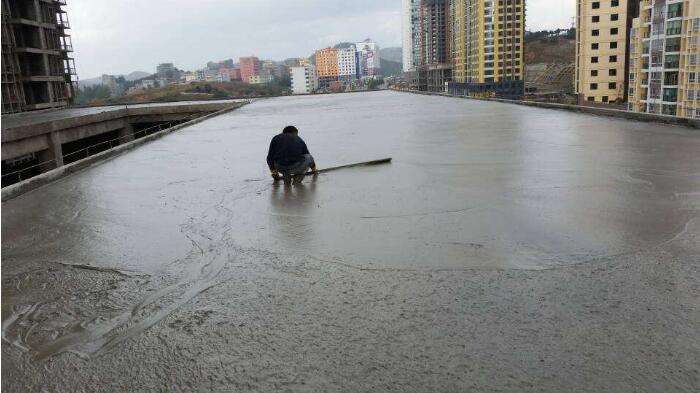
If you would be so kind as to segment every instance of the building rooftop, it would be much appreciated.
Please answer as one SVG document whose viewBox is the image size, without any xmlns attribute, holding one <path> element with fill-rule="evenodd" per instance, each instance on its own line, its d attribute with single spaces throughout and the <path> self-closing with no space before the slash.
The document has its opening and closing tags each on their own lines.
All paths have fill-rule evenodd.
<svg viewBox="0 0 700 393">
<path fill-rule="evenodd" d="M 518 391 L 525 385 L 547 391 L 643 390 L 652 384 L 662 390 L 691 390 L 695 379 L 698 292 L 700 135 L 693 129 L 491 102 L 384 92 L 265 99 L 194 125 L 2 204 L 3 304 L 3 373 L 3 388 L 19 380 L 28 391 L 46 385 L 74 391 L 96 379 L 104 390 L 137 390 L 144 386 L 204 386 L 215 391 L 235 385 L 265 392 L 292 385 L 302 390 L 385 390 L 387 382 L 400 391 Z M 269 139 L 289 123 L 298 126 L 320 168 L 392 156 L 392 164 L 330 172 L 292 188 L 271 182 L 265 162 Z M 148 364 L 148 373 L 132 365 Z"/>
</svg>

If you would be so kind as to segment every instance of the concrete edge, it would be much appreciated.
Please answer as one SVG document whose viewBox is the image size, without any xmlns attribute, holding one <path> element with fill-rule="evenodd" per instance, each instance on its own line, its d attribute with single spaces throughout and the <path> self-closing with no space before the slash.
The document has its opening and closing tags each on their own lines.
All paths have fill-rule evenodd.
<svg viewBox="0 0 700 393">
<path fill-rule="evenodd" d="M 162 130 L 158 132 L 115 147 L 110 149 L 49 171 L 12 185 L 2 188 L 1 201 L 5 202 L 36 189 L 77 172 L 81 170 L 103 162 L 109 158 L 115 157 L 129 151 L 181 129 L 199 123 L 203 121 L 232 111 L 248 104 L 247 102 L 240 102 L 218 111 L 205 115 L 184 123 Z"/>
<path fill-rule="evenodd" d="M 474 97 L 456 96 L 445 93 L 427 92 L 407 90 L 391 89 L 394 91 L 412 94 L 435 96 L 440 96 L 448 98 L 477 100 L 495 102 L 548 109 L 566 110 L 572 112 L 603 116 L 646 122 L 651 122 L 675 125 L 698 129 L 700 129 L 700 119 L 683 118 L 679 117 L 664 115 L 634 112 L 616 109 L 611 109 L 574 105 L 521 100 L 513 100 L 493 98 L 480 98 Z"/>
</svg>

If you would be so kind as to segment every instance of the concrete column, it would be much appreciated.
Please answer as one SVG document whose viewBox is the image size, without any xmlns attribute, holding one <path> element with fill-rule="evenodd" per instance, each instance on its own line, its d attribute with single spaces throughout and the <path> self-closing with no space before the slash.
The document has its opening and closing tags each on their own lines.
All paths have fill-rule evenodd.
<svg viewBox="0 0 700 393">
<path fill-rule="evenodd" d="M 49 147 L 48 152 L 48 159 L 53 159 L 55 163 L 55 167 L 59 167 L 64 165 L 62 147 L 61 142 L 59 136 L 57 132 L 53 132 L 48 135 L 48 141 Z"/>
<path fill-rule="evenodd" d="M 45 172 L 64 165 L 61 143 L 57 132 L 45 135 L 48 148 L 40 151 L 36 153 L 39 163 L 47 163 L 41 166 L 41 172 Z"/>
<path fill-rule="evenodd" d="M 119 144 L 127 143 L 134 140 L 134 130 L 132 125 L 128 123 L 127 123 L 124 128 L 119 129 Z"/>
</svg>

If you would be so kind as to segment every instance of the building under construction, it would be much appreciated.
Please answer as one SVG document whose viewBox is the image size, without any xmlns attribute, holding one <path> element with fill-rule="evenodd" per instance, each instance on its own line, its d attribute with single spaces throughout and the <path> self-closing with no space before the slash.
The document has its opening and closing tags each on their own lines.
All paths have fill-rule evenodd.
<svg viewBox="0 0 700 393">
<path fill-rule="evenodd" d="M 68 33 L 69 25 L 65 9 L 66 0 L 2 0 L 2 114 L 14 113 L 34 110 L 65 107 L 70 103 L 74 93 L 73 78 L 76 74 L 72 53 L 71 37 Z"/>
</svg>

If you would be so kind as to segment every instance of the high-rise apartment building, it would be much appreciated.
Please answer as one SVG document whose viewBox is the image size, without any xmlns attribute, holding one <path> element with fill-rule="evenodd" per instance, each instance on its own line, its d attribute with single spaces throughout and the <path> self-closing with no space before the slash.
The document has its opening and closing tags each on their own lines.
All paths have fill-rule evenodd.
<svg viewBox="0 0 700 393">
<path fill-rule="evenodd" d="M 303 66 L 291 67 L 290 70 L 292 89 L 292 94 L 309 94 L 314 92 L 318 85 L 318 78 L 315 67 L 311 64 Z"/>
<path fill-rule="evenodd" d="M 450 46 L 451 40 L 451 24 L 450 20 L 451 0 L 421 0 L 418 9 L 418 52 L 416 68 L 416 79 L 414 83 L 419 90 L 436 91 L 444 91 L 446 82 L 451 81 L 452 66 L 451 61 L 451 50 Z"/>
<path fill-rule="evenodd" d="M 454 0 L 452 7 L 452 15 L 451 28 L 453 32 L 452 43 L 452 83 L 448 86 L 451 93 L 462 95 L 494 96 L 516 98 L 524 95 L 524 43 L 525 21 L 525 0 Z"/>
<path fill-rule="evenodd" d="M 2 114 L 68 106 L 74 95 L 72 77 L 76 74 L 74 62 L 71 56 L 72 46 L 67 15 L 64 9 L 65 0 L 2 0 Z"/>
<path fill-rule="evenodd" d="M 357 51 L 358 61 L 358 68 L 359 66 L 358 74 L 362 77 L 369 76 L 373 77 L 381 74 L 380 68 L 381 68 L 379 49 L 379 45 L 369 39 L 366 39 L 365 41 L 357 43 L 355 45 Z"/>
<path fill-rule="evenodd" d="M 338 69 L 339 79 L 344 82 L 351 82 L 358 78 L 358 53 L 354 45 L 344 49 L 339 49 L 337 53 Z"/>
<path fill-rule="evenodd" d="M 575 91 L 578 95 L 580 103 L 597 103 L 626 102 L 627 97 L 629 62 L 629 32 L 632 26 L 633 19 L 639 15 L 639 0 L 577 0 L 577 31 Z"/>
<path fill-rule="evenodd" d="M 338 49 L 332 48 L 325 48 L 315 52 L 317 74 L 319 79 L 319 88 L 328 88 L 333 81 L 338 81 L 339 72 L 338 63 Z"/>
<path fill-rule="evenodd" d="M 700 118 L 700 0 L 642 0 L 639 17 L 634 19 L 631 33 L 629 83 L 629 109 L 633 111 L 670 115 L 689 118 Z"/>
<path fill-rule="evenodd" d="M 243 82 L 248 83 L 258 82 L 257 79 L 251 82 L 252 77 L 260 76 L 261 72 L 261 64 L 259 58 L 253 56 L 249 57 L 243 57 L 239 58 L 239 64 L 241 72 L 241 78 Z"/>
<path fill-rule="evenodd" d="M 403 71 L 407 73 L 415 71 L 415 68 L 419 62 L 418 56 L 420 52 L 418 46 L 420 41 L 419 36 L 420 31 L 419 14 L 421 0 L 402 0 L 402 19 Z"/>
</svg>

